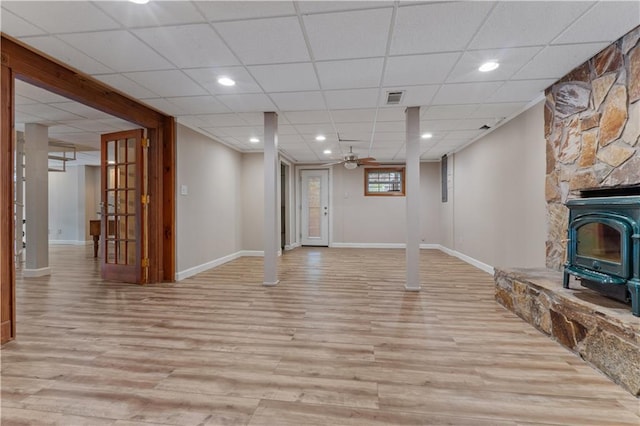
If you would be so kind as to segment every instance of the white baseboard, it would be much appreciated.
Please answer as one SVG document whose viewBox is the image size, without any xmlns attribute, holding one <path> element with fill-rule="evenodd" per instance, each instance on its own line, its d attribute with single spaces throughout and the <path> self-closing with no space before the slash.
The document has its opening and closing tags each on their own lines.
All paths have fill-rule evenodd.
<svg viewBox="0 0 640 426">
<path fill-rule="evenodd" d="M 445 253 L 458 258 L 492 275 L 494 274 L 494 267 L 457 251 L 448 248 L 440 245 L 439 249 Z"/>
<path fill-rule="evenodd" d="M 176 273 L 175 277 L 176 281 L 180 281 L 189 277 L 216 267 L 242 257 L 263 257 L 265 252 L 258 250 L 242 250 L 235 253 L 198 265 Z M 281 253 L 279 250 L 279 256 Z"/>
<path fill-rule="evenodd" d="M 406 244 L 404 243 L 351 243 L 333 242 L 335 243 L 330 243 L 329 247 L 334 248 L 395 248 L 393 249 L 401 248 L 405 248 Z"/>
<path fill-rule="evenodd" d="M 26 278 L 39 277 L 50 275 L 51 275 L 51 268 L 49 267 L 44 267 L 46 268 L 32 269 L 26 269 L 26 268 L 22 270 L 23 276 L 24 277 Z"/>
<path fill-rule="evenodd" d="M 286 245 L 285 246 L 285 251 L 287 251 L 292 250 L 296 248 L 301 247 L 301 244 L 299 243 L 292 243 L 294 244 Z"/>
<path fill-rule="evenodd" d="M 79 240 L 49 240 L 49 245 L 89 245 L 94 244 L 92 240 L 83 241 Z"/>
<path fill-rule="evenodd" d="M 241 257 L 264 257 L 264 251 L 258 250 L 242 250 L 237 252 L 176 273 L 175 280 L 179 281 L 213 268 Z M 490 274 L 494 275 L 494 268 L 491 266 L 466 255 L 438 244 L 420 244 L 420 249 L 434 249 L 439 250 L 447 254 L 458 258 Z M 331 243 L 329 247 L 336 248 L 405 248 L 406 244 L 402 243 Z M 26 275 L 26 269 L 24 277 L 31 276 L 42 276 L 40 275 Z M 283 254 L 280 249 L 278 255 Z M 50 272 L 41 275 L 48 275 Z M 265 284 L 266 285 L 276 285 L 274 284 Z M 47 270 L 50 268 L 42 268 Z"/>
</svg>

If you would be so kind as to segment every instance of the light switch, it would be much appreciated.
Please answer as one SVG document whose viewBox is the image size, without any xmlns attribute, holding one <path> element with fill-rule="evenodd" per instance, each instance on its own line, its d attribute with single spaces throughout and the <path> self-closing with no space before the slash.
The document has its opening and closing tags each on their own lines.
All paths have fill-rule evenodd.
<svg viewBox="0 0 640 426">
<path fill-rule="evenodd" d="M 181 189 L 180 191 L 181 195 L 188 195 L 188 186 L 186 185 L 181 185 Z"/>
</svg>

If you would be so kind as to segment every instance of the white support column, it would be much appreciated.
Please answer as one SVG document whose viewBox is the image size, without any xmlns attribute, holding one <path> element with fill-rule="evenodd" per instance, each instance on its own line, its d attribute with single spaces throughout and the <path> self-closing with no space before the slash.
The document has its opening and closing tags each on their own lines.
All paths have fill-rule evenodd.
<svg viewBox="0 0 640 426">
<path fill-rule="evenodd" d="M 277 114 L 274 112 L 265 112 L 264 115 L 264 278 L 263 285 L 268 286 L 273 286 L 279 283 L 277 272 L 277 260 L 280 243 L 279 238 L 280 238 L 277 212 L 279 207 L 277 204 L 278 196 L 277 192 L 278 186 L 278 159 Z"/>
<path fill-rule="evenodd" d="M 50 275 L 50 271 L 48 255 L 48 217 L 49 213 L 48 202 L 48 128 L 40 124 L 28 123 L 25 127 L 24 137 L 25 141 L 24 147 L 25 155 L 25 180 L 26 236 L 26 260 L 23 272 L 25 277 L 34 277 Z"/>
<path fill-rule="evenodd" d="M 406 277 L 405 290 L 417 291 L 420 290 L 420 278 L 419 274 L 420 250 L 419 246 L 420 242 L 420 154 L 419 150 L 420 144 L 419 140 L 420 136 L 420 107 L 408 107 L 406 111 L 406 173 L 405 177 L 406 197 L 407 238 L 406 247 Z"/>
</svg>

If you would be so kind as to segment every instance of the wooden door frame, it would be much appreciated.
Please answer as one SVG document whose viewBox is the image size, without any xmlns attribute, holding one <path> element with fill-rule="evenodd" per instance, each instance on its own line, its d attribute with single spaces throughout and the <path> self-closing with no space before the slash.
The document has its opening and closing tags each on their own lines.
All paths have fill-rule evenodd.
<svg viewBox="0 0 640 426">
<path fill-rule="evenodd" d="M 2 94 L 0 98 L 1 139 L 0 145 L 0 250 L 3 254 L 0 260 L 0 308 L 2 312 L 1 343 L 15 339 L 15 278 L 13 228 L 13 175 L 14 79 L 18 79 L 130 122 L 145 128 L 149 139 L 149 222 L 148 226 L 149 256 L 149 283 L 175 281 L 175 188 L 176 126 L 174 117 L 159 112 L 83 73 L 74 69 L 0 32 Z"/>
</svg>

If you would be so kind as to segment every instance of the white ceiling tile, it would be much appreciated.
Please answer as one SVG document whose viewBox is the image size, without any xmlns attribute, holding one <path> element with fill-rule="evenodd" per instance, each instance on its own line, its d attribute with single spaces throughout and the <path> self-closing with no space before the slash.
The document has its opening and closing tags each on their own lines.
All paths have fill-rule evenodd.
<svg viewBox="0 0 640 426">
<path fill-rule="evenodd" d="M 3 7 L 0 14 L 0 26 L 3 32 L 13 37 L 21 37 L 45 34 L 45 31 L 19 17 L 5 9 Z"/>
<path fill-rule="evenodd" d="M 283 135 L 294 135 L 298 136 L 298 133 L 295 127 L 291 125 L 283 124 L 279 124 L 277 130 L 279 138 Z M 260 124 L 263 126 L 263 123 Z"/>
<path fill-rule="evenodd" d="M 123 120 L 119 118 L 114 117 L 112 118 L 100 120 L 111 125 L 119 129 L 120 130 L 130 130 L 139 128 L 139 125 Z"/>
<path fill-rule="evenodd" d="M 14 87 L 15 89 L 15 93 L 21 96 L 40 102 L 45 103 L 64 102 L 68 102 L 69 99 L 32 85 L 17 79 L 15 79 Z"/>
<path fill-rule="evenodd" d="M 264 126 L 264 112 L 244 112 L 242 113 L 238 113 L 237 115 L 246 122 L 250 125 L 255 126 Z M 278 117 L 278 123 L 279 129 L 282 125 L 287 124 L 287 120 L 280 115 Z"/>
<path fill-rule="evenodd" d="M 91 2 L 69 1 L 3 1 L 2 6 L 19 16 L 27 16 L 27 21 L 51 33 L 71 32 L 94 31 L 120 28 L 120 24 L 111 18 L 99 9 Z"/>
<path fill-rule="evenodd" d="M 102 75 L 94 76 L 95 78 L 116 89 L 130 96 L 138 98 L 148 98 L 159 97 L 159 95 L 145 88 L 128 78 L 120 74 L 109 74 L 107 75 Z"/>
<path fill-rule="evenodd" d="M 91 132 L 95 132 L 104 133 L 113 132 L 119 130 L 118 128 L 112 125 L 107 122 L 100 120 L 82 120 L 78 121 L 71 121 L 67 123 L 72 126 L 82 131 Z"/>
<path fill-rule="evenodd" d="M 478 129 L 487 123 L 487 119 L 481 118 L 477 118 L 473 119 L 451 119 L 429 120 L 421 120 L 421 128 L 427 131 L 441 131 L 464 130 L 476 130 Z"/>
<path fill-rule="evenodd" d="M 522 111 L 526 104 L 525 102 L 516 102 L 514 103 L 489 103 L 481 105 L 469 116 L 475 118 L 490 118 L 509 117 L 518 112 Z"/>
<path fill-rule="evenodd" d="M 392 39 L 391 54 L 395 55 L 463 50 L 467 45 L 482 23 L 493 4 L 484 2 L 448 2 L 406 6 L 398 8 Z"/>
<path fill-rule="evenodd" d="M 424 119 L 452 119 L 467 118 L 472 116 L 472 113 L 478 109 L 478 105 L 443 105 L 433 106 L 423 109 L 421 116 Z"/>
<path fill-rule="evenodd" d="M 218 101 L 213 95 L 206 95 L 204 96 L 196 96 L 176 97 L 166 98 L 168 101 L 177 106 L 180 111 L 180 115 L 186 114 L 187 115 L 216 113 L 229 112 L 229 109 Z"/>
<path fill-rule="evenodd" d="M 494 93 L 487 101 L 492 102 L 524 102 L 533 100 L 537 96 L 543 93 L 546 88 L 555 83 L 556 79 L 548 79 L 544 80 L 531 80 L 513 81 L 507 82 Z"/>
<path fill-rule="evenodd" d="M 475 83 L 470 83 L 448 84 L 442 86 L 432 102 L 435 105 L 470 104 L 485 102 L 502 84 L 502 82 L 479 82 Z"/>
<path fill-rule="evenodd" d="M 48 105 L 77 115 L 85 118 L 93 120 L 105 118 L 109 118 L 110 115 L 85 105 L 77 102 L 67 101 L 69 102 L 57 103 L 52 103 Z"/>
<path fill-rule="evenodd" d="M 280 92 L 307 91 L 320 89 L 314 68 L 311 63 L 296 63 L 294 64 L 282 64 L 251 66 L 247 67 L 249 71 L 265 92 Z"/>
<path fill-rule="evenodd" d="M 347 59 L 380 56 L 385 54 L 388 35 L 393 8 L 378 9 L 302 16 L 313 54 L 316 60 Z"/>
<path fill-rule="evenodd" d="M 263 91 L 246 69 L 242 66 L 236 66 L 232 67 L 223 67 L 209 68 L 187 69 L 183 71 L 210 92 L 213 94 L 255 93 L 262 93 Z M 237 83 L 233 86 L 225 86 L 221 85 L 216 81 L 223 76 L 231 78 Z"/>
<path fill-rule="evenodd" d="M 279 134 L 278 137 L 278 142 L 279 144 L 283 144 L 289 146 L 306 146 L 302 137 L 296 133 L 297 134 Z"/>
<path fill-rule="evenodd" d="M 374 136 L 374 142 L 377 144 L 386 144 L 393 143 L 395 144 L 400 143 L 404 143 L 406 136 L 406 131 L 397 131 L 393 132 L 389 131 L 390 132 L 377 132 Z"/>
<path fill-rule="evenodd" d="M 212 21 L 242 20 L 244 19 L 274 17 L 278 16 L 295 15 L 296 12 L 292 1 L 198 1 L 194 4 L 203 12 L 207 20 Z"/>
<path fill-rule="evenodd" d="M 455 144 L 459 141 L 470 140 L 484 132 L 481 130 L 460 130 L 458 131 L 453 131 L 449 133 L 444 137 L 444 141 L 457 141 L 453 143 Z"/>
<path fill-rule="evenodd" d="M 316 65 L 321 85 L 323 89 L 346 89 L 355 88 L 378 87 L 380 83 L 381 79 L 384 60 L 381 58 L 371 58 L 367 59 L 362 59 L 324 62 L 317 62 Z"/>
<path fill-rule="evenodd" d="M 405 121 L 406 117 L 405 112 L 406 108 L 402 106 L 387 106 L 378 109 L 377 117 L 377 121 L 401 121 L 399 120 Z"/>
<path fill-rule="evenodd" d="M 197 24 L 180 26 L 140 29 L 132 32 L 179 68 L 190 68 L 223 66 L 240 65 L 237 59 L 211 27 L 207 24 Z"/>
<path fill-rule="evenodd" d="M 486 49 L 521 46 L 542 45 L 548 44 L 568 25 L 585 12 L 592 3 L 580 1 L 506 1 L 498 3 L 480 29 L 469 46 L 470 49 Z"/>
<path fill-rule="evenodd" d="M 207 94 L 205 90 L 182 72 L 178 70 L 164 70 L 160 71 L 148 71 L 125 73 L 124 76 L 132 80 L 138 84 L 163 97 L 191 96 Z"/>
<path fill-rule="evenodd" d="M 605 42 L 610 43 L 622 36 L 627 32 L 640 24 L 640 2 L 636 1 L 599 1 L 594 6 L 560 34 L 557 38 L 553 40 L 553 44 L 577 43 L 592 42 Z"/>
<path fill-rule="evenodd" d="M 109 31 L 77 34 L 65 34 L 59 36 L 62 40 L 118 72 L 168 69 L 175 68 L 169 62 L 127 31 Z"/>
<path fill-rule="evenodd" d="M 240 112 L 254 112 L 275 111 L 276 107 L 266 95 L 262 94 L 237 94 L 235 95 L 218 95 L 217 98 L 219 100 L 233 111 Z"/>
<path fill-rule="evenodd" d="M 555 46 L 548 46 L 537 55 L 518 72 L 513 78 L 518 79 L 560 78 L 567 74 L 574 68 L 592 57 L 594 53 L 606 47 L 607 43 L 589 43 L 582 44 Z"/>
<path fill-rule="evenodd" d="M 406 123 L 403 121 L 387 121 L 385 122 L 377 122 L 375 129 L 376 133 L 381 132 L 402 132 L 406 130 Z"/>
<path fill-rule="evenodd" d="M 460 56 L 460 53 L 440 53 L 428 55 L 402 56 L 392 57 L 388 58 L 387 65 L 385 70 L 384 81 L 385 86 L 413 85 L 436 84 L 444 82 L 448 74 Z"/>
<path fill-rule="evenodd" d="M 225 136 L 229 136 L 242 139 L 247 140 L 251 137 L 257 137 L 262 138 L 263 134 L 263 129 L 259 127 L 245 126 L 243 127 L 218 127 L 214 130 L 217 132 L 222 132 Z"/>
<path fill-rule="evenodd" d="M 469 51 L 465 52 L 447 78 L 447 82 L 451 83 L 460 82 L 491 81 L 508 80 L 522 67 L 533 58 L 536 54 L 542 50 L 542 46 L 530 47 Z M 477 69 L 486 61 L 497 61 L 500 65 L 496 70 L 489 72 L 481 72 Z"/>
<path fill-rule="evenodd" d="M 81 133 L 85 132 L 85 131 L 73 126 L 71 121 L 68 125 L 55 125 L 49 126 L 47 130 L 48 132 L 48 136 L 52 136 L 54 137 L 67 134 L 77 133 Z"/>
<path fill-rule="evenodd" d="M 20 110 L 16 108 L 14 116 L 14 121 L 16 125 L 16 130 L 24 130 L 19 128 L 18 124 L 33 123 L 37 123 L 50 122 L 52 121 L 42 117 L 39 117 L 19 111 Z"/>
<path fill-rule="evenodd" d="M 377 103 L 378 95 L 378 89 L 356 89 L 352 90 L 342 90 L 326 91 L 325 95 L 327 102 L 329 108 L 334 109 L 363 108 L 369 107 Z"/>
<path fill-rule="evenodd" d="M 316 124 L 301 124 L 293 126 L 299 134 L 304 135 L 308 135 L 312 137 L 315 143 L 315 137 L 319 135 L 323 135 L 328 139 L 325 142 L 329 141 L 332 137 L 337 140 L 335 137 L 335 132 L 332 123 L 318 123 Z"/>
<path fill-rule="evenodd" d="M 72 113 L 43 104 L 30 104 L 26 105 L 20 105 L 15 107 L 16 111 L 24 113 L 38 117 L 42 117 L 52 121 L 71 120 L 77 120 L 82 119 L 82 117 Z"/>
<path fill-rule="evenodd" d="M 144 5 L 134 4 L 128 1 L 97 1 L 97 6 L 102 9 L 127 28 L 156 26 L 167 25 L 176 25 L 203 22 L 204 20 L 202 16 L 194 6 L 189 1 L 151 1 Z"/>
<path fill-rule="evenodd" d="M 215 27 L 231 48 L 239 57 L 244 64 L 263 64 L 293 62 L 305 62 L 310 60 L 300 25 L 296 17 L 258 19 L 250 21 L 250 25 L 243 21 L 215 23 Z"/>
<path fill-rule="evenodd" d="M 394 1 L 384 1 L 380 0 L 370 1 L 328 1 L 324 0 L 320 1 L 312 0 L 304 0 L 298 2 L 299 9 L 302 14 L 319 13 L 342 11 L 363 9 L 372 8 L 389 7 L 393 6 Z"/>
<path fill-rule="evenodd" d="M 373 123 L 367 122 L 356 122 L 354 123 L 336 123 L 336 128 L 342 139 L 346 138 L 345 134 L 365 134 L 370 135 L 373 129 Z M 369 140 L 370 138 L 368 137 L 365 139 Z"/>
<path fill-rule="evenodd" d="M 302 111 L 314 109 L 325 109 L 325 103 L 323 98 L 321 92 L 317 91 L 315 92 L 303 92 L 281 93 L 273 93 L 269 95 L 280 111 Z"/>
<path fill-rule="evenodd" d="M 65 43 L 54 36 L 47 36 L 45 37 L 31 37 L 23 39 L 24 42 L 54 58 L 83 72 L 89 74 L 96 74 L 113 73 L 112 69 L 89 56 Z"/>
<path fill-rule="evenodd" d="M 182 124 L 195 130 L 202 127 L 208 126 L 212 126 L 215 124 L 206 124 L 206 120 L 199 117 L 208 117 L 209 115 L 198 116 L 190 115 L 183 115 L 176 118 L 178 123 Z M 233 115 L 235 114 L 230 114 Z"/>
<path fill-rule="evenodd" d="M 385 96 L 380 101 L 380 106 L 385 106 L 387 101 L 386 92 L 395 92 L 403 90 L 405 91 L 399 104 L 405 107 L 429 105 L 440 85 L 424 85 L 422 86 L 390 87 L 384 87 Z"/>
<path fill-rule="evenodd" d="M 37 100 L 36 100 L 26 97 L 16 94 L 14 96 L 14 105 L 34 104 L 41 103 Z"/>
<path fill-rule="evenodd" d="M 366 109 L 350 109 L 346 110 L 334 109 L 330 112 L 335 123 L 347 122 L 373 122 L 376 112 L 376 108 L 368 108 Z"/>
<path fill-rule="evenodd" d="M 174 116 L 178 116 L 181 112 L 178 107 L 174 104 L 163 98 L 154 98 L 150 99 L 143 99 L 142 102 L 166 114 Z"/>
<path fill-rule="evenodd" d="M 330 122 L 329 113 L 325 110 L 318 111 L 298 111 L 286 112 L 282 114 L 292 125 L 301 124 L 326 123 Z"/>
<path fill-rule="evenodd" d="M 227 126 L 247 126 L 248 123 L 236 114 L 234 113 L 218 113 L 216 114 L 197 115 L 197 119 L 201 122 L 199 124 L 204 127 Z"/>
</svg>

